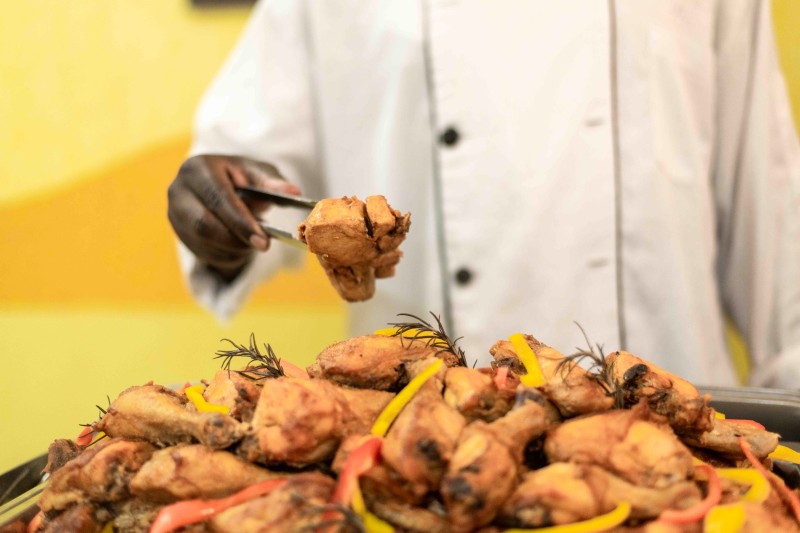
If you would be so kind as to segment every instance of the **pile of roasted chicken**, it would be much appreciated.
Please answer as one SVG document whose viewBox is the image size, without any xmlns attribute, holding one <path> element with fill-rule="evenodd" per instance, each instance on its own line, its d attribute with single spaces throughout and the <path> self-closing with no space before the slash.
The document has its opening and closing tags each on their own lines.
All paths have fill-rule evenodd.
<svg viewBox="0 0 800 533">
<path fill-rule="evenodd" d="M 92 443 L 58 440 L 50 447 L 49 481 L 30 531 L 208 531 L 229 533 L 319 531 L 493 532 L 559 526 L 547 532 L 638 531 L 798 531 L 798 493 L 771 470 L 780 437 L 752 421 L 723 419 L 693 385 L 625 351 L 604 355 L 595 349 L 567 356 L 527 335 L 497 342 L 489 351 L 494 358 L 491 368 L 469 368 L 462 351 L 437 327 L 425 322 L 339 342 L 323 350 L 307 371 L 293 366 L 253 342 L 222 352 L 223 368 L 209 381 L 177 390 L 150 383 L 124 390 L 91 426 Z"/>
</svg>

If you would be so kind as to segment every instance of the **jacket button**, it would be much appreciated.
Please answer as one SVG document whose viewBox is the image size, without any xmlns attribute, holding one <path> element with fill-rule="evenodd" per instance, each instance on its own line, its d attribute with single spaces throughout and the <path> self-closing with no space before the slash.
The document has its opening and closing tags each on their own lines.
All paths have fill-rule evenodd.
<svg viewBox="0 0 800 533">
<path fill-rule="evenodd" d="M 449 127 L 441 133 L 439 140 L 443 145 L 448 146 L 453 146 L 457 144 L 460 138 L 460 135 L 457 130 L 452 127 Z"/>
<path fill-rule="evenodd" d="M 455 272 L 455 279 L 458 284 L 463 286 L 469 284 L 473 277 L 473 273 L 469 269 L 465 268 L 461 268 Z"/>
</svg>

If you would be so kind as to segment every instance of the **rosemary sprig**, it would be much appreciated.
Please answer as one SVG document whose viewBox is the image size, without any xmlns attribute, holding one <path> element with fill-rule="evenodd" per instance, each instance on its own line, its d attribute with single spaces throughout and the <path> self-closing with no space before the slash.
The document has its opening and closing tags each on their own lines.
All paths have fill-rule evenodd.
<svg viewBox="0 0 800 533">
<path fill-rule="evenodd" d="M 398 316 L 408 317 L 415 322 L 405 322 L 389 323 L 389 325 L 397 329 L 393 336 L 398 336 L 409 339 L 413 342 L 415 340 L 425 340 L 427 346 L 437 348 L 436 354 L 445 353 L 449 353 L 453 355 L 457 358 L 459 366 L 467 366 L 466 358 L 464 352 L 457 344 L 461 337 L 452 340 L 446 332 L 440 317 L 431 312 L 430 313 L 435 322 L 435 326 L 431 323 L 413 314 L 403 313 L 398 314 Z M 412 336 L 405 336 L 404 334 L 411 331 L 415 331 Z"/>
<path fill-rule="evenodd" d="M 107 395 L 107 406 L 108 407 L 104 408 L 99 405 L 94 405 L 98 410 L 98 417 L 96 421 L 91 423 L 82 423 L 77 425 L 83 427 L 90 427 L 95 424 L 101 421 L 103 417 L 107 414 L 108 409 L 110 408 L 111 404 L 110 396 Z"/>
<path fill-rule="evenodd" d="M 108 407 L 104 408 L 96 404 L 95 406 L 98 410 L 98 417 L 96 421 L 91 423 L 79 423 L 78 426 L 86 428 L 92 428 L 96 424 L 102 420 L 107 413 L 110 408 L 111 404 L 110 396 L 107 395 L 107 406 Z M 87 448 L 95 444 L 108 436 L 104 432 L 102 435 L 88 444 L 83 447 Z"/>
<path fill-rule="evenodd" d="M 613 397 L 615 408 L 620 409 L 625 406 L 623 385 L 615 378 L 614 363 L 607 360 L 603 350 L 603 346 L 595 343 L 596 353 L 585 331 L 580 324 L 576 323 L 586 341 L 588 349 L 576 348 L 577 352 L 565 357 L 557 366 L 557 371 L 561 372 L 562 377 L 566 376 L 577 366 L 586 360 L 590 362 L 587 369 L 587 377 L 599 384 L 607 396 Z"/>
<path fill-rule="evenodd" d="M 232 370 L 237 373 L 252 380 L 260 380 L 281 377 L 286 375 L 280 361 L 270 344 L 264 344 L 266 354 L 259 351 L 255 336 L 252 332 L 249 339 L 249 346 L 238 344 L 227 338 L 221 340 L 230 343 L 233 349 L 229 350 L 219 350 L 215 352 L 215 359 L 223 359 L 221 367 L 231 373 L 231 364 L 234 358 L 241 357 L 248 359 L 246 366 L 243 370 Z"/>
</svg>

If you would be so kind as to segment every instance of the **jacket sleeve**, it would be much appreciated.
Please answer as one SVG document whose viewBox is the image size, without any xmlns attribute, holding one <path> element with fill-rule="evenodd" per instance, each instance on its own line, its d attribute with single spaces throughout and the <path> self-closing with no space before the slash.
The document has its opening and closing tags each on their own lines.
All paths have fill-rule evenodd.
<svg viewBox="0 0 800 533">
<path fill-rule="evenodd" d="M 303 1 L 269 0 L 257 4 L 237 44 L 203 97 L 196 115 L 194 137 L 190 155 L 207 154 L 240 155 L 271 163 L 289 180 L 299 185 L 306 196 L 315 197 L 322 192 L 315 136 L 314 111 L 310 70 L 310 49 Z M 236 280 L 227 285 L 202 265 L 186 247 L 179 243 L 179 255 L 182 271 L 195 298 L 221 319 L 226 319 L 236 313 L 254 288 L 283 266 L 297 266 L 302 260 L 302 253 L 274 241 L 267 253 L 259 253 Z M 288 209 L 272 209 L 266 216 L 270 224 L 293 232 L 304 213 Z"/>
<path fill-rule="evenodd" d="M 752 364 L 750 385 L 800 388 L 800 147 L 792 120 L 785 84 L 778 63 L 769 0 L 719 1 L 719 22 L 715 44 L 717 55 L 717 139 L 714 179 L 719 238 L 718 271 L 723 306 L 746 340 Z"/>
</svg>

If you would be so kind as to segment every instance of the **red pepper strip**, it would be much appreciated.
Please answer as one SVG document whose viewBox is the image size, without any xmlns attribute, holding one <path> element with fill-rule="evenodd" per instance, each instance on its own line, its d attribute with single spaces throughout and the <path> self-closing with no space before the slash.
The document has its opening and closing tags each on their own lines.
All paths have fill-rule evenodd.
<svg viewBox="0 0 800 533">
<path fill-rule="evenodd" d="M 800 499 L 796 492 L 786 487 L 784 481 L 768 471 L 753 453 L 751 447 L 744 437 L 740 436 L 738 439 L 741 448 L 745 456 L 754 468 L 760 472 L 770 483 L 779 494 L 781 498 L 791 509 L 797 522 L 800 523 Z"/>
<path fill-rule="evenodd" d="M 356 448 L 351 452 L 339 476 L 339 480 L 331 498 L 331 503 L 343 505 L 349 507 L 360 476 L 378 463 L 382 442 L 382 438 L 377 436 L 370 435 Z"/>
<path fill-rule="evenodd" d="M 765 428 L 763 425 L 753 420 L 745 419 L 725 419 L 726 422 L 738 425 L 749 426 L 763 431 Z"/>
<path fill-rule="evenodd" d="M 499 390 L 505 389 L 507 382 L 508 378 L 509 368 L 504 366 L 497 369 L 494 379 L 495 384 Z"/>
<path fill-rule="evenodd" d="M 189 500 L 176 503 L 162 508 L 150 529 L 150 533 L 168 533 L 182 527 L 207 520 L 225 510 L 257 497 L 268 494 L 286 482 L 287 478 L 273 478 L 251 485 L 228 497 L 214 500 Z"/>
<path fill-rule="evenodd" d="M 695 465 L 695 471 L 700 470 L 706 473 L 708 477 L 708 493 L 702 501 L 688 508 L 680 510 L 670 509 L 665 510 L 660 514 L 659 519 L 668 522 L 680 524 L 696 522 L 703 519 L 709 511 L 720 502 L 722 493 L 721 484 L 715 469 L 708 465 Z"/>
<path fill-rule="evenodd" d="M 41 528 L 43 520 L 43 511 L 40 511 L 32 518 L 27 527 L 27 533 L 35 533 Z"/>
<path fill-rule="evenodd" d="M 93 429 L 88 426 L 81 431 L 75 441 L 76 444 L 80 446 L 87 446 L 92 442 L 93 438 Z"/>
</svg>

